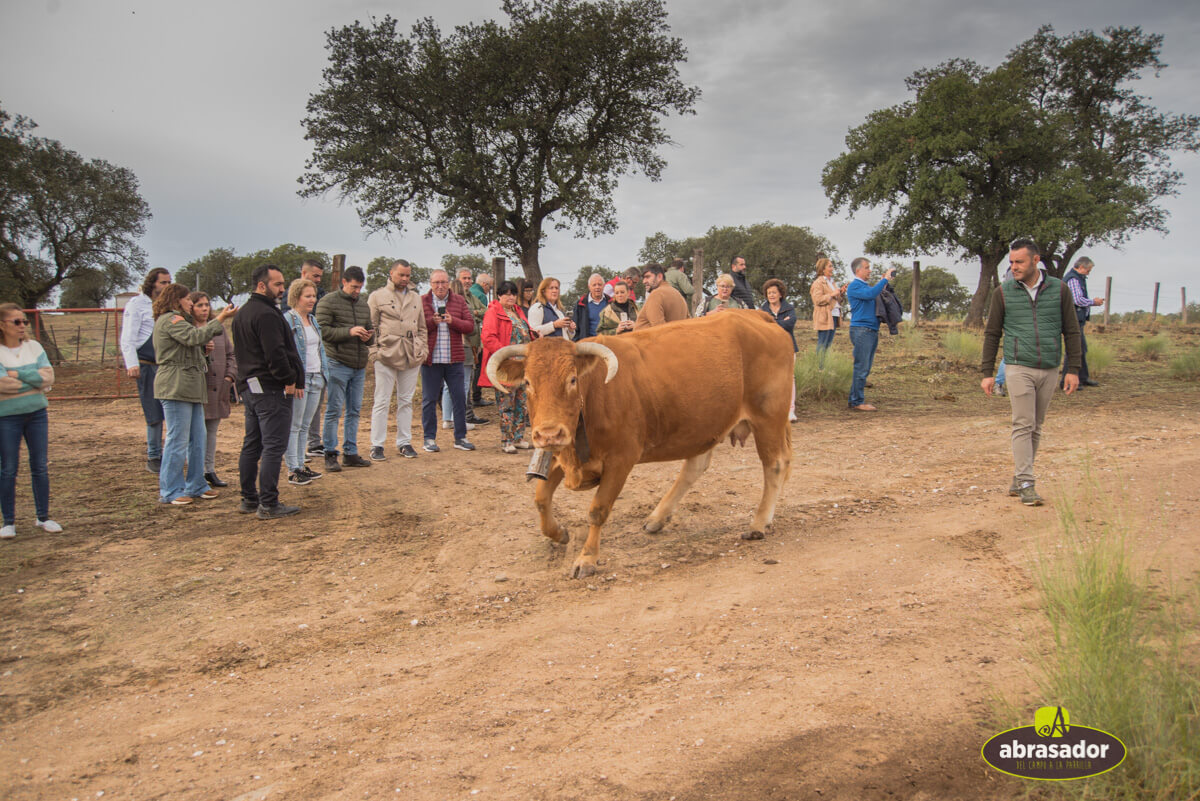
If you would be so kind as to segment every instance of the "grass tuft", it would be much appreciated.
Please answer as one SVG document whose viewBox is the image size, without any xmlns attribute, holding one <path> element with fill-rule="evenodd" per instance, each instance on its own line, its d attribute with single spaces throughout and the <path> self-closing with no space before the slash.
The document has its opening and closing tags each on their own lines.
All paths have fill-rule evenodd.
<svg viewBox="0 0 1200 801">
<path fill-rule="evenodd" d="M 853 370 L 853 359 L 830 348 L 825 354 L 823 368 L 818 365 L 818 353 L 815 349 L 801 353 L 795 364 L 795 374 L 797 398 L 805 398 L 813 400 L 825 400 L 848 396 L 852 380 Z"/>
<path fill-rule="evenodd" d="M 1134 348 L 1137 355 L 1148 360 L 1155 361 L 1164 356 L 1168 351 L 1170 347 L 1170 341 L 1165 335 L 1156 335 L 1151 337 L 1138 341 Z"/>
<path fill-rule="evenodd" d="M 1088 351 L 1086 356 L 1090 375 L 1096 376 L 1103 375 L 1115 361 L 1115 352 L 1111 347 L 1103 343 L 1089 343 Z"/>
<path fill-rule="evenodd" d="M 982 351 L 982 341 L 978 335 L 964 330 L 951 330 L 942 335 L 942 346 L 950 355 L 952 361 L 965 366 L 976 366 L 980 363 Z"/>
<path fill-rule="evenodd" d="M 1077 723 L 1103 729 L 1119 737 L 1130 750 L 1126 762 L 1115 771 L 1080 782 L 1061 783 L 1053 792 L 1084 798 L 1166 800 L 1200 798 L 1200 682 L 1193 659 L 1200 608 L 1195 593 L 1180 600 L 1151 585 L 1145 572 L 1134 567 L 1125 537 L 1134 530 L 1120 509 L 1107 509 L 1101 492 L 1088 481 L 1089 497 L 1060 505 L 1061 542 L 1056 555 L 1039 559 L 1037 581 L 1054 640 L 1053 653 L 1042 662 L 1041 701 L 1065 706 Z M 1109 525 L 1092 521 L 1108 519 Z"/>
<path fill-rule="evenodd" d="M 1178 356 L 1170 361 L 1170 373 L 1173 378 L 1195 381 L 1200 379 L 1200 348 L 1194 348 Z"/>
</svg>

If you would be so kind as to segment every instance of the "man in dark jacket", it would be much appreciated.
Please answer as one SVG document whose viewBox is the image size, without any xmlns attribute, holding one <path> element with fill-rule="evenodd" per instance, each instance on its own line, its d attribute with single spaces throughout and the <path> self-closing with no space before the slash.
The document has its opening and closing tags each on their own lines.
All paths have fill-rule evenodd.
<svg viewBox="0 0 1200 801">
<path fill-rule="evenodd" d="M 304 372 L 294 339 L 276 303 L 284 291 L 283 273 L 272 264 L 257 267 L 250 278 L 255 288 L 246 304 L 237 313 L 232 324 L 232 333 L 238 360 L 238 383 L 245 411 L 245 434 L 239 464 L 242 499 L 240 512 L 256 513 L 261 520 L 283 517 L 300 512 L 299 507 L 280 504 L 278 494 L 278 482 L 282 460 L 289 438 L 294 397 L 301 397 L 304 390 Z"/>
<path fill-rule="evenodd" d="M 437 432 L 436 404 L 442 395 L 443 387 L 449 388 L 453 413 L 454 448 L 471 452 L 476 448 L 466 437 L 466 428 L 464 367 L 465 357 L 463 338 L 474 331 L 475 325 L 471 311 L 463 297 L 450 291 L 450 277 L 446 271 L 438 269 L 430 274 L 430 292 L 422 297 L 422 305 L 428 337 L 428 352 L 421 370 L 422 402 L 423 450 L 432 453 L 441 451 L 436 442 Z"/>
<path fill-rule="evenodd" d="M 595 272 L 588 279 L 588 293 L 580 297 L 575 307 L 573 316 L 576 326 L 574 340 L 579 341 L 587 337 L 596 336 L 601 314 L 610 301 L 604 294 L 605 282 L 603 276 Z"/>
<path fill-rule="evenodd" d="M 736 256 L 731 260 L 730 273 L 734 280 L 733 297 L 742 303 L 744 308 L 751 309 L 756 308 L 754 294 L 748 282 L 746 275 L 746 264 L 744 258 Z"/>
<path fill-rule="evenodd" d="M 317 305 L 315 315 L 325 344 L 329 371 L 323 433 L 325 467 L 328 472 L 338 472 L 342 469 L 338 462 L 338 422 L 344 408 L 345 414 L 343 437 L 343 464 L 348 467 L 369 467 L 371 462 L 357 453 L 357 435 L 367 364 L 374 333 L 370 326 L 370 309 L 366 299 L 360 297 L 365 278 L 361 267 L 351 266 L 343 272 L 340 291 L 328 293 Z"/>
<path fill-rule="evenodd" d="M 1085 329 L 1092 307 L 1103 305 L 1105 298 L 1089 298 L 1087 279 L 1094 266 L 1094 262 L 1085 256 L 1076 260 L 1074 267 L 1063 276 L 1063 282 L 1072 294 L 1074 310 L 1080 331 L 1080 353 L 1079 388 L 1099 386 L 1097 382 L 1091 380 L 1086 358 L 1088 349 L 1086 340 Z M 1066 365 L 1064 364 L 1062 376 L 1066 376 Z"/>
<path fill-rule="evenodd" d="M 1065 339 L 1067 372 L 1064 377 L 1064 389 L 1068 395 L 1077 390 L 1080 359 L 1080 336 L 1071 293 L 1062 282 L 1039 269 L 1040 251 L 1031 239 L 1018 239 L 1010 245 L 1010 262 L 1013 278 L 1004 282 L 993 296 L 985 331 L 981 369 L 986 376 L 981 382 L 982 391 L 991 396 L 995 383 L 992 371 L 1000 339 L 1003 334 L 1008 392 L 1012 409 L 1012 444 L 1015 472 L 1008 494 L 1019 497 L 1026 506 L 1040 506 L 1044 500 L 1036 493 L 1033 466 L 1047 409 L 1058 383 L 1058 368 Z"/>
</svg>

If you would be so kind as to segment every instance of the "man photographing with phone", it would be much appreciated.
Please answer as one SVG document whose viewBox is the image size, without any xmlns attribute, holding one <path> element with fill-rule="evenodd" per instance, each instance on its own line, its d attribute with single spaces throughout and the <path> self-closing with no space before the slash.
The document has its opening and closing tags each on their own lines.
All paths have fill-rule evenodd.
<svg viewBox="0 0 1200 801">
<path fill-rule="evenodd" d="M 343 271 L 340 291 L 328 293 L 317 305 L 316 316 L 326 348 L 329 372 L 323 434 L 326 472 L 338 472 L 343 468 L 338 462 L 338 422 L 344 408 L 345 416 L 343 434 L 342 465 L 349 467 L 368 467 L 372 463 L 358 454 L 357 436 L 367 363 L 374 332 L 371 327 L 369 304 L 359 297 L 366 278 L 360 267 L 352 266 Z"/>
<path fill-rule="evenodd" d="M 853 349 L 854 362 L 852 384 L 849 399 L 849 409 L 856 411 L 876 411 L 876 407 L 865 402 L 864 390 L 872 367 L 878 341 L 879 321 L 876 312 L 875 300 L 894 276 L 895 268 L 888 269 L 874 286 L 867 283 L 871 273 L 871 262 L 863 256 L 852 260 L 851 269 L 856 278 L 847 286 L 846 293 L 851 305 L 851 319 L 849 334 Z"/>
<path fill-rule="evenodd" d="M 421 368 L 423 447 L 426 452 L 435 453 L 441 451 L 436 442 L 437 432 L 437 402 L 442 397 L 443 386 L 448 386 L 453 412 L 455 449 L 471 451 L 476 447 L 466 439 L 465 383 L 464 374 L 465 355 L 463 337 L 472 333 L 475 328 L 474 318 L 464 298 L 450 291 L 450 278 L 448 272 L 438 269 L 430 274 L 430 292 L 422 297 L 425 321 L 428 337 L 428 353 Z"/>
</svg>

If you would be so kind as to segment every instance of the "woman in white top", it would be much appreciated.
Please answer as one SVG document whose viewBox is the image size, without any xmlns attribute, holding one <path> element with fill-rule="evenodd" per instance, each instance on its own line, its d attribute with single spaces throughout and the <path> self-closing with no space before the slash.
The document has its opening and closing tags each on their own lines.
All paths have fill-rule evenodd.
<svg viewBox="0 0 1200 801">
<path fill-rule="evenodd" d="M 531 329 L 540 337 L 555 336 L 571 339 L 576 327 L 574 322 L 562 306 L 560 300 L 560 281 L 555 278 L 544 278 L 538 286 L 534 303 L 530 306 L 527 318 Z"/>
<path fill-rule="evenodd" d="M 36 525 L 49 533 L 60 533 L 63 528 L 49 517 L 48 436 L 47 392 L 54 382 L 54 371 L 41 345 L 29 337 L 28 321 L 22 309 L 14 303 L 0 304 L 0 505 L 3 515 L 3 527 L 0 531 L 0 538 L 15 538 L 15 495 L 21 440 L 27 444 L 37 520 Z"/>
<path fill-rule="evenodd" d="M 323 475 L 305 466 L 305 448 L 310 424 L 320 400 L 328 370 L 327 360 L 319 326 L 312 311 L 316 303 L 316 286 L 312 281 L 301 278 L 293 281 L 289 288 L 288 297 L 289 310 L 283 314 L 292 332 L 305 371 L 305 384 L 302 397 L 294 397 L 292 420 L 289 440 L 284 459 L 289 472 L 288 483 L 297 486 L 306 485 Z"/>
</svg>

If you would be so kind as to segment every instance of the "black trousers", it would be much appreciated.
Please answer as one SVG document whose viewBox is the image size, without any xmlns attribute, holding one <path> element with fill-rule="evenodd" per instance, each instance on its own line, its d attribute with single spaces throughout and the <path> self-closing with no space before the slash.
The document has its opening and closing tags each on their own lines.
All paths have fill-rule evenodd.
<svg viewBox="0 0 1200 801">
<path fill-rule="evenodd" d="M 1079 322 L 1081 349 L 1081 364 L 1079 374 L 1079 378 L 1081 385 L 1090 380 L 1090 375 L 1086 357 L 1088 348 L 1085 333 L 1086 320 Z M 1065 353 L 1061 377 L 1065 377 L 1067 366 Z"/>
<path fill-rule="evenodd" d="M 242 396 L 245 413 L 245 434 L 239 461 L 239 474 L 242 498 L 249 503 L 270 507 L 277 504 L 279 496 L 278 487 L 282 460 L 289 440 L 293 405 L 292 400 L 281 390 L 256 394 L 247 390 Z"/>
</svg>

